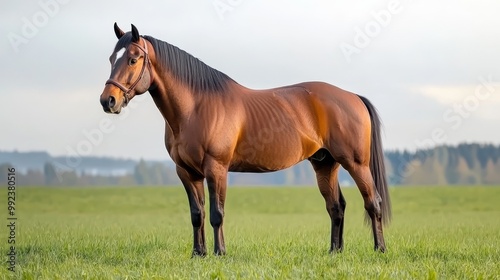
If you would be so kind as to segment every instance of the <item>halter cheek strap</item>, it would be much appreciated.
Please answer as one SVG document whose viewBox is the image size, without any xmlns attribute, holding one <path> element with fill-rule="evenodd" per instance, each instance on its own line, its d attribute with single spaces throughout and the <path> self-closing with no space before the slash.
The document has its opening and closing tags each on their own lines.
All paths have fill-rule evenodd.
<svg viewBox="0 0 500 280">
<path fill-rule="evenodd" d="M 144 47 L 137 43 L 133 42 L 130 44 L 134 45 L 140 49 L 144 54 L 144 61 L 139 76 L 132 85 L 128 88 L 121 83 L 111 78 L 107 80 L 105 84 L 111 84 L 121 89 L 124 93 L 125 101 L 126 105 L 129 101 L 131 97 L 130 96 L 131 91 L 136 87 L 139 82 L 143 77 L 145 73 L 146 67 L 148 68 L 148 72 L 150 73 L 150 83 L 152 83 L 153 79 L 151 71 L 151 64 L 148 53 L 147 44 L 143 38 L 141 36 L 141 41 L 144 41 Z"/>
</svg>

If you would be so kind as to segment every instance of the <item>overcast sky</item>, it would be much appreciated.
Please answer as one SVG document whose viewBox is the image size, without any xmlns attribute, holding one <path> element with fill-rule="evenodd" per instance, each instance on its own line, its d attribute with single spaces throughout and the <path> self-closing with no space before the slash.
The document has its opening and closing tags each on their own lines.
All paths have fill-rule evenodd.
<svg viewBox="0 0 500 280">
<path fill-rule="evenodd" d="M 312 80 L 324 81 L 367 97 L 376 105 L 384 121 L 384 148 L 415 149 L 435 145 L 474 141 L 500 144 L 500 2 L 496 0 L 462 1 L 326 1 L 260 1 L 230 0 L 176 1 L 117 1 L 42 0 L 38 1 L 4 1 L 0 10 L 0 51 L 2 62 L 0 69 L 0 150 L 47 151 L 53 155 L 106 155 L 125 158 L 168 159 L 163 140 L 164 128 L 163 119 L 148 94 L 134 99 L 122 115 L 105 115 L 98 100 L 110 71 L 108 58 L 117 40 L 112 27 L 115 20 L 125 32 L 130 30 L 130 23 L 135 24 L 140 33 L 162 39 L 183 49 L 249 88 L 268 88 Z M 106 129 L 99 128 L 105 123 Z"/>
</svg>

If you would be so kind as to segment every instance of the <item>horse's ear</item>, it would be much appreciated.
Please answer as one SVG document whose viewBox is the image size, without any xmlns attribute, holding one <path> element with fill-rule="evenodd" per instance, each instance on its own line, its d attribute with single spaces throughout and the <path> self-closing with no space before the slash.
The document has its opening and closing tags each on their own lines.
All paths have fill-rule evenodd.
<svg viewBox="0 0 500 280">
<path fill-rule="evenodd" d="M 118 26 L 116 22 L 114 24 L 114 31 L 118 39 L 120 39 L 124 34 L 124 33 Z"/>
<path fill-rule="evenodd" d="M 138 31 L 136 27 L 132 24 L 131 23 L 132 33 L 132 41 L 137 43 L 138 41 L 139 43 L 140 36 Z"/>
</svg>

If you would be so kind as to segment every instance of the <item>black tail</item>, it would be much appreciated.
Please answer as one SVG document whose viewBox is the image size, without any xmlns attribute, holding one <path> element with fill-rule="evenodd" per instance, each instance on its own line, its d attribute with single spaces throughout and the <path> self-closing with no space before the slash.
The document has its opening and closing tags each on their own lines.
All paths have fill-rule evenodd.
<svg viewBox="0 0 500 280">
<path fill-rule="evenodd" d="M 370 161 L 370 168 L 376 189 L 382 200 L 381 204 L 382 220 L 385 225 L 389 224 L 392 215 L 391 212 L 391 203 L 388 188 L 382 144 L 381 137 L 381 121 L 377 111 L 368 99 L 362 96 L 359 96 L 368 110 L 371 120 L 371 138 Z"/>
</svg>

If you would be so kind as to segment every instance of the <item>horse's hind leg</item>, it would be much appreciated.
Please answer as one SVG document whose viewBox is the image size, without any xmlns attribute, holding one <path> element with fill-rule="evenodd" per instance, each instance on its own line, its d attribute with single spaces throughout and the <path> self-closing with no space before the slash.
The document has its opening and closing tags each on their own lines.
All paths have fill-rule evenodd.
<svg viewBox="0 0 500 280">
<path fill-rule="evenodd" d="M 326 208 L 331 220 L 331 240 L 330 253 L 338 251 L 339 253 L 343 248 L 343 236 L 344 212 L 346 205 L 344 197 L 342 195 L 338 181 L 338 171 L 339 165 L 328 152 L 322 151 L 321 153 L 321 157 L 314 156 L 309 159 L 312 164 L 316 174 L 319 189 L 326 202 Z"/>
<path fill-rule="evenodd" d="M 356 183 L 364 199 L 364 206 L 371 220 L 374 239 L 374 249 L 378 251 L 385 252 L 386 249 L 383 234 L 382 222 L 381 199 L 375 188 L 373 178 L 368 164 L 364 164 L 351 162 L 341 164 L 350 174 Z"/>
<path fill-rule="evenodd" d="M 344 218 L 346 206 L 346 202 L 344 197 L 342 193 L 340 188 L 340 184 L 338 182 L 337 186 L 339 194 L 339 200 L 341 211 L 343 214 L 341 218 L 339 229 L 340 245 L 340 250 L 344 249 L 343 248 L 343 236 L 344 222 Z"/>
</svg>

